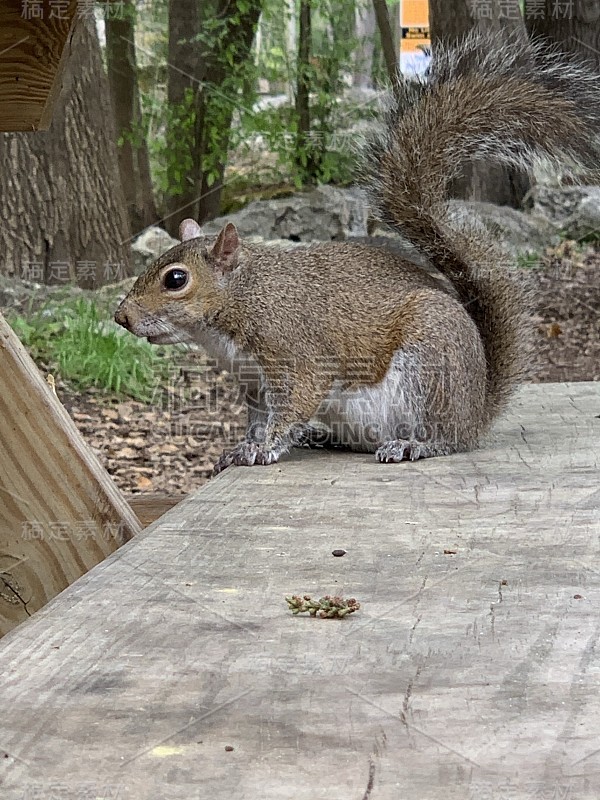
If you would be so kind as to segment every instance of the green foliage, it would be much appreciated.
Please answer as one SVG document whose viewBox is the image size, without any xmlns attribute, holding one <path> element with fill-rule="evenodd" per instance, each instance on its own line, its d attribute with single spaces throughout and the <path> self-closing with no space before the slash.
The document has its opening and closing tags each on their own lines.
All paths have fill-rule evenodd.
<svg viewBox="0 0 600 800">
<path fill-rule="evenodd" d="M 145 341 L 116 329 L 109 320 L 109 313 L 103 314 L 94 303 L 83 298 L 45 306 L 31 314 L 9 316 L 9 322 L 34 359 L 44 364 L 49 370 L 58 372 L 63 380 L 75 389 L 80 390 L 94 386 L 118 395 L 125 395 L 144 402 L 151 400 L 156 383 L 166 375 L 166 363 L 158 350 Z"/>
<path fill-rule="evenodd" d="M 354 4 L 335 0 L 316 0 L 312 3 L 313 19 L 312 54 L 310 64 L 304 68 L 304 76 L 310 86 L 310 109 L 311 127 L 307 135 L 300 135 L 297 110 L 291 103 L 279 108 L 267 108 L 241 117 L 240 144 L 249 143 L 248 148 L 258 138 L 277 159 L 276 174 L 280 180 L 283 174 L 298 189 L 308 183 L 349 183 L 354 176 L 355 159 L 351 138 L 345 133 L 355 122 L 373 115 L 368 107 L 350 107 L 344 101 L 344 75 L 353 70 L 356 44 L 354 33 Z M 285 43 L 287 19 L 280 0 L 268 0 L 263 10 L 262 27 L 265 42 L 258 53 L 257 71 L 260 76 L 267 79 L 274 90 L 283 92 L 297 86 L 298 72 L 295 53 L 291 54 Z"/>
<path fill-rule="evenodd" d="M 518 254 L 517 259 L 517 263 L 518 267 L 525 269 L 534 269 L 539 267 L 541 263 L 541 259 L 540 255 L 534 252 L 524 252 Z"/>
<path fill-rule="evenodd" d="M 312 0 L 312 23 L 311 59 L 309 65 L 305 65 L 303 75 L 310 88 L 310 130 L 306 136 L 300 136 L 298 131 L 299 123 L 296 110 L 292 109 L 286 126 L 288 135 L 280 140 L 285 146 L 276 148 L 281 166 L 290 168 L 297 187 L 313 182 L 322 183 L 347 183 L 353 178 L 354 162 L 350 138 L 344 133 L 355 121 L 366 115 L 370 116 L 368 109 L 345 108 L 342 99 L 344 91 L 344 76 L 353 70 L 357 42 L 355 35 L 355 3 L 349 3 L 345 0 Z M 287 77 L 294 86 L 298 79 L 298 66 L 294 61 Z"/>
<path fill-rule="evenodd" d="M 587 245 L 600 246 L 600 230 L 589 230 L 587 234 L 579 235 L 576 239 L 574 231 L 564 230 L 559 231 L 559 237 L 561 242 L 565 242 L 574 243 L 575 248 L 583 251 Z"/>
<path fill-rule="evenodd" d="M 582 247 L 586 245 L 600 246 L 600 230 L 590 230 L 588 233 L 578 237 L 577 241 Z"/>
<path fill-rule="evenodd" d="M 162 120 L 165 132 L 164 137 L 156 139 L 149 143 L 151 153 L 155 154 L 159 167 L 156 177 L 159 190 L 163 195 L 178 196 L 183 193 L 187 176 L 191 173 L 194 163 L 193 155 L 194 151 L 194 132 L 196 104 L 195 92 L 190 88 L 185 91 L 184 100 L 179 104 L 171 104 L 165 103 L 161 111 Z"/>
<path fill-rule="evenodd" d="M 352 179 L 354 160 L 351 140 L 343 133 L 358 119 L 371 115 L 369 109 L 348 109 L 343 99 L 346 77 L 353 71 L 357 41 L 355 37 L 355 4 L 367 0 L 312 0 L 311 58 L 305 74 L 310 86 L 310 132 L 301 136 L 293 96 L 298 79 L 297 51 L 288 42 L 290 16 L 298 14 L 298 1 L 261 0 L 260 44 L 248 54 L 247 41 L 248 14 L 260 0 L 234 0 L 221 10 L 217 10 L 217 0 L 208 0 L 204 5 L 200 32 L 186 40 L 197 46 L 203 65 L 202 82 L 191 83 L 182 103 L 173 106 L 167 103 L 164 83 L 150 87 L 143 80 L 140 84 L 142 119 L 137 130 L 127 134 L 136 145 L 147 140 L 153 179 L 161 206 L 167 198 L 181 196 L 193 184 L 197 197 L 220 181 L 230 153 L 253 153 L 258 148 L 273 154 L 272 177 L 275 183 L 287 182 L 298 188 L 311 183 L 347 183 Z M 163 69 L 158 62 L 166 51 L 167 34 L 164 0 L 151 0 L 153 49 L 157 55 L 156 70 Z M 257 109 L 259 80 L 268 81 L 272 94 L 292 94 L 285 107 Z M 138 17 L 138 25 L 146 29 L 146 15 Z M 156 33 L 158 19 L 163 26 L 161 39 Z M 150 74 L 146 64 L 144 74 Z"/>
<path fill-rule="evenodd" d="M 249 26 L 247 17 L 259 0 L 233 0 L 222 13 L 217 13 L 214 4 L 208 3 L 204 6 L 200 32 L 181 43 L 192 44 L 197 47 L 203 67 L 203 80 L 192 81 L 181 103 L 169 104 L 163 96 L 141 94 L 142 112 L 141 133 L 148 131 L 156 120 L 160 122 L 148 138 L 149 154 L 158 191 L 162 198 L 179 196 L 188 188 L 190 180 L 203 184 L 203 188 L 210 188 L 222 175 L 230 148 L 236 146 L 242 133 L 237 125 L 232 133 L 232 118 L 246 112 L 245 103 L 252 104 L 255 96 L 256 68 L 244 43 L 244 26 Z"/>
</svg>

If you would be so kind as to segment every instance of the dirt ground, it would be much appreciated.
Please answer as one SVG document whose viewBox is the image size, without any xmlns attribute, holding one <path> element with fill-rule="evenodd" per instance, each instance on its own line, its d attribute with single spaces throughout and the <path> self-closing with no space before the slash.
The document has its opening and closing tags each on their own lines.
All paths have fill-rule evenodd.
<svg viewBox="0 0 600 800">
<path fill-rule="evenodd" d="M 172 378 L 152 406 L 130 401 L 108 404 L 101 393 L 90 391 L 81 396 L 63 392 L 62 399 L 82 434 L 123 491 L 130 493 L 149 492 L 184 494 L 196 489 L 209 478 L 213 464 L 225 447 L 232 445 L 244 435 L 245 413 L 238 399 L 234 381 L 211 365 L 204 356 L 191 352 L 185 356 L 185 364 L 174 364 Z M 531 268 L 534 287 L 535 382 L 600 380 L 600 250 L 590 247 L 583 250 L 566 241 L 548 255 L 541 269 Z"/>
<path fill-rule="evenodd" d="M 594 381 L 600 380 L 600 250 L 598 246 L 579 249 L 571 242 L 566 242 L 549 252 L 541 270 L 534 272 L 534 282 L 535 321 L 537 334 L 535 356 L 535 382 Z"/>
</svg>

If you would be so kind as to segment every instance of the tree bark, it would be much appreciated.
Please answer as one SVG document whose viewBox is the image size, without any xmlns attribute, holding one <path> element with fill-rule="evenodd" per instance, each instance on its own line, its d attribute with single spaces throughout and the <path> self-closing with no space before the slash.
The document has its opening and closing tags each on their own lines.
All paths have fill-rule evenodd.
<svg viewBox="0 0 600 800">
<path fill-rule="evenodd" d="M 398 62 L 398 54 L 395 48 L 394 36 L 391 24 L 386 0 L 373 0 L 373 4 L 383 52 L 387 73 L 393 87 L 397 80 Z"/>
<path fill-rule="evenodd" d="M 482 30 L 491 30 L 501 33 L 520 32 L 525 42 L 527 34 L 517 0 L 507 3 L 500 0 L 477 4 L 463 0 L 429 0 L 430 10 L 430 25 L 433 53 L 435 58 L 435 47 L 438 42 L 452 43 L 459 39 L 475 26 Z M 464 164 L 462 177 L 453 182 L 451 191 L 454 196 L 476 201 L 492 202 L 501 205 L 520 207 L 530 185 L 527 176 L 499 165 L 479 162 Z"/>
<path fill-rule="evenodd" d="M 64 283 L 72 281 L 85 288 L 94 288 L 123 278 L 131 274 L 128 252 L 129 228 L 118 168 L 115 132 L 107 80 L 104 72 L 95 26 L 86 20 L 79 20 L 74 33 L 60 93 L 55 106 L 53 121 L 48 131 L 0 135 L 0 245 L 2 272 L 45 283 Z"/>
<path fill-rule="evenodd" d="M 531 35 L 541 35 L 559 44 L 562 50 L 576 54 L 580 58 L 585 60 L 600 73 L 600 0 L 563 0 L 562 4 L 554 0 L 546 0 L 546 7 L 541 9 L 525 4 L 525 17 L 527 28 Z"/>
<path fill-rule="evenodd" d="M 217 149 L 223 156 L 217 167 L 217 177 L 209 185 L 207 172 L 203 167 L 202 174 L 201 194 L 197 219 L 201 223 L 214 218 L 220 214 L 227 152 L 229 146 L 234 108 L 234 98 L 224 99 L 225 92 L 221 91 L 230 71 L 220 53 L 211 53 L 207 60 L 205 96 L 205 128 L 212 126 L 216 133 Z M 238 24 L 230 24 L 223 45 L 224 51 L 234 46 L 238 64 L 246 62 L 250 59 L 253 43 L 261 12 L 261 0 L 251 0 L 249 6 L 241 16 Z M 236 1 L 230 7 L 228 0 L 224 0 L 220 10 L 220 15 L 239 13 Z M 213 124 L 217 111 L 221 120 L 218 125 Z M 206 129 L 201 136 L 206 142 Z M 238 84 L 238 89 L 242 88 L 243 79 Z M 207 148 L 204 144 L 202 152 Z"/>
<path fill-rule="evenodd" d="M 315 172 L 311 161 L 309 136 L 311 127 L 310 106 L 311 71 L 312 33 L 311 6 L 311 0 L 300 0 L 298 34 L 297 79 L 295 103 L 295 108 L 297 123 L 297 166 L 305 178 Z"/>
<path fill-rule="evenodd" d="M 195 100 L 195 110 L 198 115 L 202 81 L 204 76 L 202 60 L 200 56 L 201 46 L 198 41 L 193 41 L 200 31 L 200 12 L 198 0 L 169 0 L 168 11 L 169 28 L 168 51 L 167 96 L 168 103 L 171 109 L 182 106 L 188 90 L 193 91 Z M 179 129 L 167 128 L 167 144 L 174 136 L 181 141 L 172 141 L 177 148 L 174 152 L 188 151 L 192 167 L 187 170 L 181 182 L 180 175 L 181 165 L 169 162 L 167 166 L 168 181 L 171 187 L 183 183 L 181 193 L 167 195 L 165 202 L 165 217 L 163 222 L 168 232 L 173 236 L 177 236 L 179 223 L 182 218 L 189 216 L 197 220 L 201 190 L 201 154 L 198 149 L 197 132 L 194 128 L 187 129 L 184 135 Z"/>
<path fill-rule="evenodd" d="M 120 0 L 124 12 L 116 17 L 106 5 L 105 17 L 107 69 L 119 147 L 119 168 L 131 230 L 134 235 L 155 222 L 157 217 L 150 174 L 148 152 L 146 139 L 141 130 L 141 109 L 138 84 L 135 48 L 135 17 L 136 9 L 133 0 Z"/>
<path fill-rule="evenodd" d="M 372 88 L 373 84 L 372 78 L 373 68 L 374 42 L 376 27 L 375 11 L 372 4 L 365 4 L 358 2 L 355 9 L 355 25 L 357 45 L 354 64 L 353 85 L 358 88 Z"/>
</svg>

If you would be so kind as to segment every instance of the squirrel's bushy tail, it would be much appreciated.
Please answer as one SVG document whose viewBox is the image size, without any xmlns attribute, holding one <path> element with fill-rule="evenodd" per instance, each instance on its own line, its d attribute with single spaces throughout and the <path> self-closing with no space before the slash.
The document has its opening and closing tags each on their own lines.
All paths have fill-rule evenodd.
<svg viewBox="0 0 600 800">
<path fill-rule="evenodd" d="M 501 41 L 495 36 L 474 33 L 453 48 L 437 47 L 429 74 L 424 80 L 400 80 L 381 130 L 368 139 L 365 151 L 366 182 L 374 208 L 384 221 L 395 227 L 429 257 L 436 267 L 450 279 L 480 331 L 488 363 L 485 428 L 502 407 L 524 372 L 524 338 L 526 310 L 519 281 L 511 274 L 510 263 L 481 223 L 471 222 L 452 213 L 448 204 L 447 187 L 466 161 L 477 159 L 497 162 L 528 171 L 541 159 L 549 159 L 574 176 L 600 168 L 600 76 L 540 41 L 526 43 L 517 36 Z"/>
</svg>

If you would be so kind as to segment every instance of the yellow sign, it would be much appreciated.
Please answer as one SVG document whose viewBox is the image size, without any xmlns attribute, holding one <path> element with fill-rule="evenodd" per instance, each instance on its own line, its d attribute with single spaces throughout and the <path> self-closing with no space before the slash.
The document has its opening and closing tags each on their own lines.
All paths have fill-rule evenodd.
<svg viewBox="0 0 600 800">
<path fill-rule="evenodd" d="M 429 28 L 429 7 L 428 0 L 401 0 L 400 5 L 400 24 L 402 28 Z"/>
</svg>

